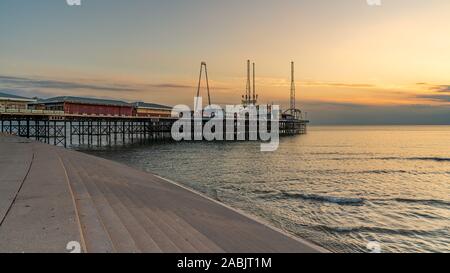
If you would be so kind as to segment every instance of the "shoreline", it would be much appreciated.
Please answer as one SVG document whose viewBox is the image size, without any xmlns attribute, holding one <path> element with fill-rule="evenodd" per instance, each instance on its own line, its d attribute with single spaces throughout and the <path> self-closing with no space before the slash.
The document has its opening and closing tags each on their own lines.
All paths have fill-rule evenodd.
<svg viewBox="0 0 450 273">
<path fill-rule="evenodd" d="M 279 232 L 293 239 L 298 241 L 303 244 L 310 246 L 312 248 L 316 248 L 321 251 L 325 253 L 329 251 L 311 241 L 309 241 L 293 234 L 286 231 L 273 225 L 269 222 L 265 220 L 251 214 L 240 209 L 233 207 L 208 196 L 205 194 L 183 185 L 179 183 L 169 179 L 160 176 L 155 174 L 152 174 L 166 181 L 200 196 L 226 208 L 236 212 L 257 222 L 277 232 Z"/>
<path fill-rule="evenodd" d="M 14 185 L 2 193 L 8 201 L 5 205 L 11 209 L 0 215 L 3 223 L 0 227 L 0 252 L 67 252 L 66 246 L 69 241 L 79 241 L 84 252 L 110 252 L 219 253 L 224 252 L 247 253 L 274 253 L 329 252 L 303 239 L 272 226 L 262 220 L 213 199 L 173 181 L 108 160 L 79 152 L 23 139 L 19 137 L 0 135 L 0 149 L 10 150 L 5 156 L 15 155 L 17 159 L 6 161 L 11 166 L 4 166 L 5 159 L 1 161 L 0 168 L 5 169 L 12 166 L 20 169 L 14 179 L 0 177 L 3 183 Z M 31 152 L 32 160 L 28 159 L 29 175 L 22 176 L 24 167 L 15 166 L 22 161 L 19 157 L 29 157 Z"/>
</svg>

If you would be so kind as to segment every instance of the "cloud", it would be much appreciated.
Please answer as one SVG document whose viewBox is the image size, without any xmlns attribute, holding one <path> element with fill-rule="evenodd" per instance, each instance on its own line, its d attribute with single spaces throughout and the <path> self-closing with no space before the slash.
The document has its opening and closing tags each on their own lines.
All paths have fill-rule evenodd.
<svg viewBox="0 0 450 273">
<path fill-rule="evenodd" d="M 314 87 L 323 87 L 346 88 L 375 88 L 380 87 L 374 84 L 366 83 L 361 83 L 339 82 L 316 81 L 314 80 L 300 80 L 296 82 L 299 86 Z M 287 78 L 281 78 L 261 77 L 257 77 L 256 80 L 259 85 L 277 87 L 289 87 L 291 83 Z M 233 78 L 233 80 L 245 82 L 246 78 L 239 77 L 237 78 Z"/>
<path fill-rule="evenodd" d="M 48 93 L 40 91 L 41 90 L 35 90 L 27 91 L 22 89 L 8 88 L 0 88 L 0 92 L 3 93 L 21 96 L 24 97 L 29 97 L 29 98 L 33 97 L 37 97 L 41 98 L 48 97 Z"/>
<path fill-rule="evenodd" d="M 309 81 L 311 82 L 306 82 L 302 84 L 305 86 L 317 86 L 328 87 L 347 88 L 373 88 L 377 87 L 376 85 L 365 83 L 353 83 L 333 82 L 323 82 Z"/>
<path fill-rule="evenodd" d="M 417 95 L 416 98 L 423 99 L 425 99 L 439 102 L 443 102 L 450 103 L 450 95 L 443 95 L 445 94 L 439 95 L 435 94 L 431 94 L 429 95 Z"/>
<path fill-rule="evenodd" d="M 368 107 L 370 105 L 359 103 L 343 102 L 323 101 L 313 100 L 309 100 L 302 103 L 305 104 L 311 107 L 315 107 L 334 108 L 343 108 L 352 109 Z"/>
<path fill-rule="evenodd" d="M 145 86 L 156 88 L 169 89 L 191 89 L 195 88 L 194 86 L 186 85 L 177 84 L 171 83 L 163 83 L 159 84 L 150 84 Z"/>
<path fill-rule="evenodd" d="M 428 90 L 440 93 L 450 93 L 450 85 L 441 85 L 431 84 L 424 82 L 419 82 L 421 83 L 416 83 L 416 85 L 423 86 L 428 86 Z"/>
<path fill-rule="evenodd" d="M 163 89 L 190 89 L 194 90 L 197 89 L 197 86 L 191 85 L 187 85 L 172 83 L 160 83 L 158 84 L 148 84 L 143 86 L 146 87 L 156 88 Z M 210 81 L 210 89 L 213 90 L 227 90 L 230 88 L 226 87 L 217 87 L 212 85 Z M 202 88 L 207 88 L 203 85 L 205 84 L 202 84 Z"/>
<path fill-rule="evenodd" d="M 441 85 L 437 86 L 434 86 L 433 90 L 440 93 L 450 93 L 450 85 Z"/>
<path fill-rule="evenodd" d="M 63 81 L 36 79 L 21 77 L 16 77 L 4 76 L 0 75 L 0 84 L 5 84 L 17 88 L 34 88 L 57 89 L 65 89 L 69 90 L 80 89 L 85 89 L 101 91 L 139 91 L 134 87 L 129 87 L 131 86 L 113 84 L 109 85 L 107 84 L 103 85 L 93 84 L 88 84 L 73 82 Z"/>
<path fill-rule="evenodd" d="M 83 89 L 87 90 L 100 91 L 135 92 L 148 90 L 149 88 L 162 90 L 165 89 L 195 89 L 197 86 L 172 83 L 168 82 L 166 83 L 146 84 L 138 85 L 116 84 L 101 84 L 83 83 L 71 81 L 63 81 L 43 79 L 39 79 L 23 77 L 7 76 L 0 75 L 0 85 L 5 85 L 10 88 L 19 89 L 51 89 L 74 90 Z M 228 89 L 223 87 L 211 87 L 211 89 Z"/>
<path fill-rule="evenodd" d="M 426 105 L 428 104 L 386 106 L 380 105 L 369 105 L 346 103 L 335 102 L 305 101 L 301 107 L 303 111 L 308 113 L 308 117 L 313 125 L 379 125 L 418 124 L 450 124 L 450 110 L 448 106 L 444 105 Z"/>
</svg>

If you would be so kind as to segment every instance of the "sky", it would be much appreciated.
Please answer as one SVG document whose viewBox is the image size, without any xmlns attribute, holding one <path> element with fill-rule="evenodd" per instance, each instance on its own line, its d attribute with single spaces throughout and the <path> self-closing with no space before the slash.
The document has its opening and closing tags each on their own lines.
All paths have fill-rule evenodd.
<svg viewBox="0 0 450 273">
<path fill-rule="evenodd" d="M 201 61 L 207 61 L 213 104 L 238 104 L 245 89 L 247 58 L 256 63 L 256 80 L 260 103 L 276 103 L 287 109 L 289 103 L 290 81 L 290 62 L 295 61 L 296 71 L 297 106 L 307 113 L 313 124 L 450 124 L 450 4 L 449 0 L 381 0 L 381 6 L 369 6 L 366 0 L 211 0 L 81 0 L 81 6 L 68 6 L 65 0 L 0 0 L 0 91 L 25 96 L 43 98 L 62 95 L 87 96 L 134 101 L 145 101 L 172 105 L 193 103 Z"/>
</svg>

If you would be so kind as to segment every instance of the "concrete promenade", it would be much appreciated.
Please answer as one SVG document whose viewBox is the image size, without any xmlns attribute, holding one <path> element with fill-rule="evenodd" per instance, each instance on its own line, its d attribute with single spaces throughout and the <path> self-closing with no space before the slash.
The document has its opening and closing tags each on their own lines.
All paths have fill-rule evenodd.
<svg viewBox="0 0 450 273">
<path fill-rule="evenodd" d="M 0 252 L 70 252 L 65 248 L 70 241 L 80 242 L 82 252 L 96 253 L 113 252 L 168 252 L 201 253 L 208 252 L 262 253 L 285 252 L 320 252 L 324 250 L 312 244 L 284 233 L 246 215 L 174 183 L 145 172 L 128 167 L 121 164 L 73 151 L 12 136 L 0 135 Z"/>
</svg>

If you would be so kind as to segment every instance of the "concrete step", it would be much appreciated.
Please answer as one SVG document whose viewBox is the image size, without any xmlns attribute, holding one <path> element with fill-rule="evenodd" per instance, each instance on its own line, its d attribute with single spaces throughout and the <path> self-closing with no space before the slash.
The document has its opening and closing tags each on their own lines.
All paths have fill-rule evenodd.
<svg viewBox="0 0 450 273">
<path fill-rule="evenodd" d="M 39 143 L 22 143 L 22 145 L 34 145 L 38 150 L 28 176 L 4 222 L 0 227 L 0 252 L 67 252 L 66 246 L 69 241 L 84 242 L 84 248 L 89 252 L 129 252 L 140 251 L 143 247 L 136 244 L 137 237 L 133 236 L 140 231 L 126 229 L 123 218 L 128 210 L 128 218 L 137 221 L 163 252 L 194 252 L 223 251 L 236 253 L 259 252 L 267 253 L 274 252 L 290 253 L 307 252 L 327 252 L 321 248 L 272 228 L 257 220 L 176 184 L 169 182 L 154 175 L 103 159 Z M 7 167 L 8 161 L 0 159 L 0 165 L 10 175 L 15 175 L 14 170 Z M 117 206 L 111 204 L 118 204 L 123 209 L 117 214 Z M 17 149 L 17 153 L 29 153 L 25 150 Z M 1 183 L 6 181 L 2 175 Z M 54 155 L 55 150 L 60 156 Z M 204 236 L 211 241 L 205 240 Z"/>
<path fill-rule="evenodd" d="M 72 166 L 79 174 L 91 197 L 96 208 L 99 213 L 100 218 L 111 239 L 116 251 L 122 253 L 133 253 L 140 252 L 140 250 L 136 244 L 130 233 L 115 210 L 111 205 L 104 194 L 98 188 L 95 182 L 86 171 L 85 168 L 88 168 L 85 161 L 81 161 L 77 156 L 72 156 L 69 160 L 72 164 Z"/>
<path fill-rule="evenodd" d="M 251 229 L 248 228 L 242 229 L 243 224 L 248 227 L 253 226 L 260 228 L 265 228 L 260 223 L 252 221 L 246 216 L 237 213 L 217 203 L 213 203 L 201 196 L 197 195 L 193 196 L 195 198 L 182 198 L 181 192 L 185 191 L 182 187 L 174 185 L 176 193 L 171 192 L 164 202 L 160 199 L 155 202 L 159 203 L 164 203 L 166 207 L 169 207 L 171 211 L 181 218 L 191 227 L 208 238 L 215 238 L 218 246 L 225 251 L 232 252 L 239 248 L 241 252 L 258 252 L 262 249 L 268 252 L 276 252 L 277 248 L 268 243 L 267 238 L 256 233 Z M 252 244 L 243 244 L 243 237 L 247 240 L 251 237 Z M 151 194 L 141 187 L 140 192 L 149 195 Z M 170 195 L 179 196 L 181 198 L 171 198 Z M 185 206 L 177 205 L 181 201 Z M 203 210 L 198 210 L 197 207 L 203 207 Z M 229 215 L 231 217 L 223 217 Z M 214 207 L 214 210 L 209 209 Z M 152 200 L 146 200 L 149 202 Z M 221 213 L 216 212 L 221 211 Z"/>
<path fill-rule="evenodd" d="M 197 252 L 191 245 L 187 245 L 182 237 L 175 233 L 171 227 L 160 219 L 155 217 L 147 211 L 155 209 L 153 207 L 149 207 L 142 202 L 142 200 L 136 196 L 134 192 L 127 188 L 123 193 L 131 200 L 135 207 L 141 211 L 145 216 L 147 220 L 146 222 L 150 224 L 150 231 L 153 235 L 155 241 L 158 241 L 158 243 L 161 247 L 165 246 L 166 249 L 165 252 L 172 253 L 190 252 L 192 253 Z"/>
<path fill-rule="evenodd" d="M 235 219 L 227 219 L 222 217 L 218 217 L 193 208 L 186 209 L 188 210 L 181 209 L 176 213 L 182 217 L 190 225 L 201 232 L 208 238 L 214 238 L 218 245 L 226 252 L 253 253 L 259 253 L 263 248 L 265 252 L 276 252 L 276 249 L 272 249 L 271 245 L 265 236 L 261 236 L 257 233 L 241 228 L 241 223 Z M 251 237 L 251 244 L 243 242 L 249 241 Z"/>
<path fill-rule="evenodd" d="M 140 200 L 135 197 L 139 194 L 145 193 L 146 198 L 136 205 L 143 208 L 151 208 L 155 213 L 157 210 L 160 215 L 156 218 L 161 220 L 171 227 L 169 231 L 172 230 L 184 236 L 182 240 L 185 240 L 196 249 L 202 252 L 222 252 L 225 250 L 212 241 L 204 234 L 199 231 L 185 220 L 183 219 L 184 215 L 177 213 L 178 204 L 180 201 L 173 198 L 173 192 L 169 190 L 167 197 L 159 195 L 155 196 L 155 190 L 162 193 L 167 191 L 168 183 L 152 175 L 144 176 L 139 172 L 140 176 L 136 177 L 131 173 L 132 178 L 130 178 L 130 171 L 125 174 L 121 173 L 109 173 L 103 174 L 106 176 L 112 176 L 123 181 L 129 185 L 129 195 L 132 202 L 136 203 Z M 221 238 L 220 242 L 225 242 L 229 246 L 242 246 L 242 239 L 222 234 L 217 234 L 217 238 Z M 163 208 L 158 210 L 158 204 L 164 204 L 170 208 L 168 211 Z M 230 225 L 230 223 L 225 223 L 233 229 L 239 228 L 238 224 L 234 225 Z M 268 248 L 262 237 L 258 245 L 263 245 Z M 183 190 L 177 186 L 174 186 L 175 191 Z M 241 234 L 247 231 L 237 231 L 236 234 Z M 161 184 L 165 184 L 165 187 L 160 187 Z M 193 207 L 189 211 L 193 212 Z M 152 179 L 145 180 L 147 177 Z M 167 237 L 172 238 L 170 234 Z M 151 196 L 158 198 L 157 200 Z M 163 230 L 166 231 L 165 227 Z"/>
<path fill-rule="evenodd" d="M 126 185 L 118 187 L 111 185 L 111 187 L 117 196 L 119 196 L 124 204 L 135 217 L 144 228 L 146 233 L 151 237 L 161 251 L 165 253 L 178 253 L 182 251 L 172 242 L 171 238 L 166 235 L 163 230 L 152 222 L 143 211 L 143 207 L 140 203 L 135 200 L 134 196 L 130 197 Z"/>
<path fill-rule="evenodd" d="M 218 246 L 197 230 L 195 229 L 180 217 L 172 211 L 164 211 L 159 209 L 155 209 L 156 214 L 160 216 L 165 222 L 169 224 L 180 234 L 184 234 L 189 242 L 197 249 L 201 252 L 220 253 L 224 252 L 224 250 Z"/>
<path fill-rule="evenodd" d="M 183 252 L 198 252 L 200 248 L 204 252 L 208 252 L 197 238 L 185 230 L 177 230 L 180 224 L 170 218 L 163 218 L 159 215 L 154 215 L 156 210 L 159 209 L 159 214 L 163 215 L 172 212 L 181 218 L 194 230 L 208 238 L 214 238 L 214 243 L 223 251 L 234 251 L 238 248 L 240 252 L 258 252 L 262 250 L 269 252 L 275 252 L 279 249 L 287 248 L 283 246 L 285 239 L 280 238 L 271 243 L 272 239 L 263 235 L 274 235 L 275 233 L 259 223 L 255 222 L 244 216 L 220 205 L 214 204 L 202 197 L 195 195 L 191 198 L 186 198 L 185 190 L 177 186 L 171 185 L 152 175 L 143 175 L 141 171 L 139 177 L 134 176 L 134 171 L 126 172 L 115 172 L 107 167 L 109 162 L 102 160 L 97 163 L 97 170 L 103 169 L 108 170 L 101 176 L 112 177 L 116 180 L 126 181 L 119 184 L 127 183 L 133 191 L 129 195 L 134 203 L 137 196 L 141 196 L 140 200 L 143 202 L 145 211 L 149 219 L 162 229 Z M 242 240 L 251 240 L 251 244 L 245 244 Z M 199 206 L 205 208 L 202 210 L 195 210 Z M 211 205 L 216 208 L 210 212 Z M 183 207 L 179 207 L 179 203 L 184 203 Z M 223 212 L 217 214 L 217 209 Z M 243 229 L 242 225 L 248 227 Z"/>
<path fill-rule="evenodd" d="M 93 176 L 98 187 L 105 195 L 108 200 L 122 221 L 137 245 L 142 252 L 151 253 L 161 253 L 162 251 L 152 238 L 148 233 L 136 216 L 140 217 L 139 213 L 135 212 L 130 208 L 128 200 L 121 195 L 118 188 L 125 187 L 125 185 L 117 185 L 112 183 L 108 183 L 103 180 L 107 179 L 96 176 Z"/>
<path fill-rule="evenodd" d="M 115 188 L 116 195 L 124 204 L 128 209 L 132 208 L 135 215 L 139 215 L 137 218 L 140 224 L 145 228 L 152 238 L 157 244 L 162 251 L 172 253 L 178 253 L 183 251 L 183 249 L 188 249 L 191 252 L 195 252 L 192 246 L 186 246 L 182 249 L 178 246 L 180 238 L 173 238 L 167 233 L 168 225 L 161 225 L 159 219 L 156 223 L 154 219 L 149 217 L 145 212 L 146 207 L 144 203 L 137 199 L 129 189 L 129 187 L 121 187 L 124 185 L 128 185 L 130 184 L 119 180 L 128 181 L 127 177 L 123 177 L 121 173 L 111 172 L 111 169 L 103 166 L 95 157 L 96 163 L 95 173 L 102 177 L 102 181 L 107 181 L 106 184 L 111 188 Z M 85 158 L 84 163 L 89 164 L 89 159 Z"/>
<path fill-rule="evenodd" d="M 265 238 L 259 238 L 250 232 L 241 228 L 239 222 L 231 221 L 203 211 L 196 210 L 195 206 L 189 207 L 189 201 L 183 200 L 186 206 L 180 207 L 175 203 L 180 200 L 174 200 L 174 198 L 168 198 L 165 204 L 171 209 L 166 211 L 166 213 L 172 213 L 176 219 L 180 219 L 180 224 L 184 223 L 193 230 L 196 231 L 210 241 L 208 238 L 216 238 L 218 243 L 213 243 L 223 251 L 231 251 L 237 248 L 247 250 L 244 252 L 254 252 L 258 250 L 258 247 L 263 247 L 267 249 L 267 244 L 264 242 Z M 242 246 L 242 237 L 255 237 L 252 246 Z M 218 228 L 211 229 L 211 221 Z M 226 227 L 226 232 L 220 231 L 222 227 Z"/>
<path fill-rule="evenodd" d="M 68 155 L 61 156 L 61 158 L 66 170 L 70 184 L 74 197 L 76 209 L 78 213 L 79 220 L 87 252 L 92 253 L 111 253 L 116 251 L 112 242 L 111 238 L 102 221 L 99 213 L 91 197 L 78 172 L 69 159 Z"/>
<path fill-rule="evenodd" d="M 157 215 L 157 218 L 162 220 L 165 223 L 171 227 L 174 231 L 183 236 L 186 241 L 196 249 L 201 252 L 223 252 L 223 250 L 213 242 L 207 238 L 201 233 L 196 230 L 179 216 L 175 213 L 173 209 L 162 209 L 157 206 L 147 198 L 141 202 L 141 207 L 151 208 L 153 212 Z M 142 191 L 143 187 L 142 185 L 129 184 L 129 195 L 135 197 L 138 193 Z M 172 200 L 169 198 L 163 202 L 166 204 L 171 204 Z M 137 202 L 137 197 L 132 200 Z M 148 183 L 153 183 L 149 181 Z"/>
<path fill-rule="evenodd" d="M 217 244 L 227 252 L 235 252 L 238 248 L 240 252 L 249 253 L 258 253 L 263 250 L 266 252 L 279 252 L 279 249 L 289 249 L 289 252 L 297 252 L 295 248 L 289 248 L 285 246 L 291 239 L 273 230 L 272 228 L 253 217 L 237 210 L 232 209 L 220 203 L 196 194 L 194 199 L 188 199 L 176 200 L 182 202 L 186 205 L 182 207 L 176 206 L 176 202 L 170 198 L 169 204 L 174 207 L 174 212 L 186 221 L 190 225 L 209 238 L 216 238 Z M 251 244 L 243 244 L 243 240 L 251 241 Z M 279 237 L 273 241 L 273 236 Z M 202 210 L 196 209 L 203 206 Z"/>
<path fill-rule="evenodd" d="M 161 217 L 160 213 L 156 213 L 156 207 L 146 205 L 145 199 L 149 195 L 143 195 L 138 191 L 129 191 L 130 196 L 134 196 L 134 202 L 142 202 L 142 206 L 143 210 L 149 219 L 162 229 L 167 236 L 172 239 L 172 240 L 180 250 L 184 253 L 197 253 L 201 251 L 194 246 L 190 241 L 185 232 L 179 232 L 173 225 L 173 223 L 168 223 Z"/>
<path fill-rule="evenodd" d="M 93 172 L 91 168 L 86 168 L 87 171 L 91 170 L 90 176 L 98 183 L 103 184 L 106 188 L 102 190 L 107 191 L 112 194 L 113 194 L 116 199 L 122 206 L 121 210 L 128 214 L 128 216 L 132 216 L 131 220 L 123 221 L 138 244 L 141 244 L 140 247 L 144 252 L 181 252 L 159 228 L 149 221 L 146 215 L 139 209 L 136 206 L 130 198 L 128 198 L 124 189 L 128 185 L 124 182 L 120 181 L 121 175 L 105 168 L 101 164 L 97 164 L 97 166 Z"/>
</svg>

